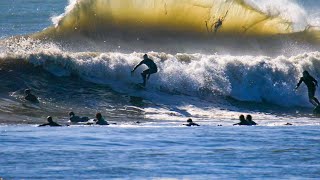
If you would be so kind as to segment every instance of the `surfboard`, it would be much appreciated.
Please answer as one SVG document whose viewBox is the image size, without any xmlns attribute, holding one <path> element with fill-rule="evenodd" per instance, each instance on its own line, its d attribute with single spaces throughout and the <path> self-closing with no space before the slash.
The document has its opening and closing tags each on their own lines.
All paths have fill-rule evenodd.
<svg viewBox="0 0 320 180">
<path fill-rule="evenodd" d="M 132 86 L 134 89 L 139 90 L 145 90 L 146 89 L 145 86 L 144 86 L 140 83 L 137 84 L 133 83 Z"/>
</svg>

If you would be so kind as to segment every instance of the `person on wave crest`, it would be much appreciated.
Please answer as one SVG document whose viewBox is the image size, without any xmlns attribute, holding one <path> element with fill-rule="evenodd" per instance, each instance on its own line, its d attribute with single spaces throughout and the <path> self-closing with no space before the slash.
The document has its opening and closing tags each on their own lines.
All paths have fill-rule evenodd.
<svg viewBox="0 0 320 180">
<path fill-rule="evenodd" d="M 39 126 L 39 127 L 48 126 L 54 127 L 61 126 L 61 125 L 53 121 L 52 117 L 50 116 L 48 116 L 47 119 L 48 123 L 47 123 L 40 125 Z"/>
<path fill-rule="evenodd" d="M 158 69 L 157 66 L 154 62 L 154 61 L 149 58 L 147 54 L 146 54 L 142 57 L 144 58 L 139 64 L 135 66 L 133 70 L 131 72 L 132 76 L 134 72 L 139 66 L 143 65 L 141 64 L 146 64 L 144 65 L 148 66 L 148 69 L 144 70 L 141 74 L 143 79 L 143 83 L 141 84 L 145 87 L 146 85 L 146 81 L 149 79 L 151 74 L 157 73 Z"/>
<path fill-rule="evenodd" d="M 318 87 L 318 82 L 310 75 L 308 71 L 304 71 L 303 73 L 303 77 L 300 78 L 300 80 L 295 88 L 295 90 L 297 90 L 302 82 L 304 82 L 306 85 L 308 89 L 308 94 L 310 103 L 317 107 L 320 105 L 320 102 L 318 100 L 315 96 L 316 88 L 317 85 Z"/>
</svg>

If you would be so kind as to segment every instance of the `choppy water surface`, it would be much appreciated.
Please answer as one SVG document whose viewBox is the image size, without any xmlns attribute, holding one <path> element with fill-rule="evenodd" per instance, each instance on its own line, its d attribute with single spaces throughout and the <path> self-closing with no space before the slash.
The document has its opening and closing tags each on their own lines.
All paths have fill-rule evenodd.
<svg viewBox="0 0 320 180">
<path fill-rule="evenodd" d="M 151 124 L 138 126 L 131 125 L 106 127 L 72 127 L 50 128 L 37 128 L 28 126 L 0 126 L 0 161 L 1 165 L 0 172 L 1 176 L 6 179 L 75 179 L 79 178 L 88 179 L 104 179 L 108 178 L 135 179 L 155 178 L 200 179 L 246 179 L 250 178 L 265 179 L 316 179 L 320 177 L 319 148 L 320 139 L 319 135 L 320 131 L 318 127 L 307 126 L 273 127 L 223 127 L 205 126 L 193 128 L 174 126 L 157 126 Z"/>
</svg>

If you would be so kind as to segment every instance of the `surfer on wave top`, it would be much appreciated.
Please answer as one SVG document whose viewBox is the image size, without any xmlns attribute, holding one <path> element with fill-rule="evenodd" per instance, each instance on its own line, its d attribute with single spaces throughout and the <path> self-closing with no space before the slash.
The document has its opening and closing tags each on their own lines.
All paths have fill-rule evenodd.
<svg viewBox="0 0 320 180">
<path fill-rule="evenodd" d="M 158 69 L 157 70 L 157 66 L 154 62 L 154 61 L 149 58 L 147 54 L 146 54 L 142 57 L 144 58 L 139 64 L 134 67 L 134 68 L 131 72 L 132 75 L 136 69 L 143 64 L 144 64 L 149 67 L 147 68 L 149 69 L 144 70 L 141 74 L 142 78 L 143 78 L 143 82 L 142 84 L 145 88 L 147 79 L 149 79 L 151 74 L 157 73 Z"/>
</svg>

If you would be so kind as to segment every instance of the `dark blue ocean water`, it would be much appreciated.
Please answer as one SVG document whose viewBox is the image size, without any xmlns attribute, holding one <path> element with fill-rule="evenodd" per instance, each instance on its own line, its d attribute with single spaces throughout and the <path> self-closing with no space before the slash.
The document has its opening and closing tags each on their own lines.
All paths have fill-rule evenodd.
<svg viewBox="0 0 320 180">
<path fill-rule="evenodd" d="M 102 127 L 72 127 L 50 128 L 39 128 L 27 126 L 0 127 L 0 176 L 5 179 L 147 179 L 287 179 L 318 179 L 320 175 L 319 153 L 320 133 L 319 127 L 306 126 L 288 127 L 218 127 L 206 126 L 193 128 L 178 126 L 161 126 L 153 127 L 149 125 L 126 125 L 124 126 Z"/>
</svg>

